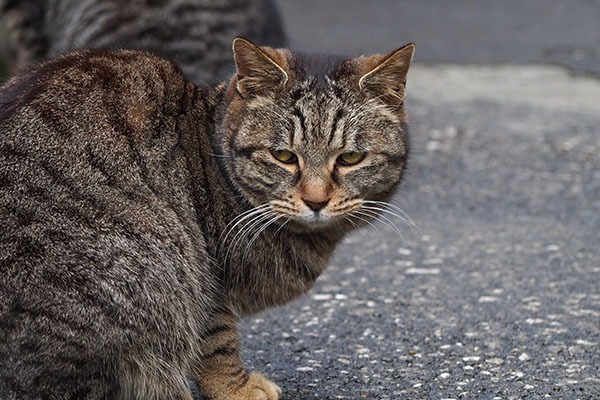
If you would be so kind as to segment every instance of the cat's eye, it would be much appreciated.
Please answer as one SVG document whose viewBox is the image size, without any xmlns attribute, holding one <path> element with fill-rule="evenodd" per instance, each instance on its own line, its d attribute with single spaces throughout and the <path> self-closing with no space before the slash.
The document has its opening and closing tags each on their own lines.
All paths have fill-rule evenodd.
<svg viewBox="0 0 600 400">
<path fill-rule="evenodd" d="M 337 160 L 338 163 L 344 166 L 349 166 L 357 164 L 362 161 L 365 157 L 366 153 L 361 152 L 357 152 L 353 151 L 355 152 L 350 152 L 344 153 L 339 156 Z"/>
<path fill-rule="evenodd" d="M 290 151 L 286 150 L 271 150 L 271 153 L 274 158 L 279 161 L 283 163 L 290 164 L 294 163 L 298 160 L 297 159 L 296 155 Z"/>
</svg>

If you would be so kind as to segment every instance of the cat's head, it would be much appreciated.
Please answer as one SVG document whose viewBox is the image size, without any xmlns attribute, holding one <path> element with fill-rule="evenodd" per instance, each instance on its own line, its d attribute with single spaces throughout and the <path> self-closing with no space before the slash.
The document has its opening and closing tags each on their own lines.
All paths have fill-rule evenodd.
<svg viewBox="0 0 600 400">
<path fill-rule="evenodd" d="M 252 204 L 279 217 L 278 224 L 290 220 L 289 225 L 298 230 L 324 229 L 335 226 L 350 226 L 372 218 L 381 206 L 378 201 L 387 200 L 399 183 L 405 170 L 408 151 L 408 136 L 404 106 L 406 77 L 415 47 L 410 44 L 390 53 L 350 59 L 341 57 L 296 54 L 287 50 L 259 47 L 244 39 L 238 38 L 232 43 L 237 73 L 230 82 L 226 95 L 227 105 L 223 126 L 222 143 L 226 166 L 233 182 Z"/>
</svg>

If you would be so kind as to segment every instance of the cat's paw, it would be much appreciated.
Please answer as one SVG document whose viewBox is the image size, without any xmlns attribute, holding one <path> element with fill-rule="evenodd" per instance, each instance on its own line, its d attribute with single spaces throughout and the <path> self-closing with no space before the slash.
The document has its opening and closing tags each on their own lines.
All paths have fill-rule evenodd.
<svg viewBox="0 0 600 400">
<path fill-rule="evenodd" d="M 239 388 L 236 392 L 231 394 L 227 399 L 236 400 L 278 400 L 282 394 L 282 390 L 274 383 L 263 376 L 259 373 L 254 372 L 250 374 L 249 378 L 245 385 Z"/>
</svg>

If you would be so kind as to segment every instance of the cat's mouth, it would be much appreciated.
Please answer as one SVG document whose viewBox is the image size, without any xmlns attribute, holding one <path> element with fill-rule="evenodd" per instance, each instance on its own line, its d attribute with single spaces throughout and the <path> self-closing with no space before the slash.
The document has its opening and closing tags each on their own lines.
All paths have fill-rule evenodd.
<svg viewBox="0 0 600 400">
<path fill-rule="evenodd" d="M 362 212 L 358 211 L 361 207 L 361 203 L 350 204 L 342 202 L 334 205 L 334 207 L 322 207 L 318 209 L 309 205 L 304 207 L 290 201 L 285 201 L 275 200 L 270 202 L 271 209 L 278 217 L 279 225 L 286 226 L 293 231 L 321 231 L 331 229 L 336 229 L 345 231 L 360 226 L 360 219 L 371 219 L 372 215 L 367 215 Z M 355 211 L 363 215 L 354 215 Z"/>
<path fill-rule="evenodd" d="M 343 215 L 332 215 L 325 212 L 321 211 L 315 213 L 290 216 L 291 215 L 286 215 L 286 220 L 283 224 L 293 231 L 302 232 L 312 231 L 339 230 L 346 231 L 353 228 L 352 224 L 348 223 L 347 216 Z"/>
</svg>

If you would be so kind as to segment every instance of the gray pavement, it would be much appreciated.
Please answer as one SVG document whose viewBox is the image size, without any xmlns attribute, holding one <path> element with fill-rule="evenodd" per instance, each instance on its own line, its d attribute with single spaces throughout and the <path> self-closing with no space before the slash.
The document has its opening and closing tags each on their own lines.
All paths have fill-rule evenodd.
<svg viewBox="0 0 600 400">
<path fill-rule="evenodd" d="M 389 39 L 417 42 L 416 65 L 409 74 L 407 106 L 412 127 L 413 153 L 406 182 L 393 203 L 403 208 L 417 224 L 420 234 L 397 219 L 403 238 L 383 223 L 352 235 L 339 250 L 328 271 L 309 294 L 288 306 L 263 313 L 247 320 L 243 332 L 246 364 L 264 372 L 283 387 L 285 399 L 600 399 L 600 122 L 600 81 L 583 76 L 574 76 L 563 68 L 530 63 L 541 60 L 507 54 L 505 59 L 480 59 L 463 49 L 464 59 L 427 58 L 427 49 L 442 48 L 453 33 L 443 34 L 443 21 L 436 25 L 423 14 L 439 14 L 442 2 L 411 2 L 405 13 L 370 9 L 365 17 L 363 4 L 385 4 L 394 9 L 392 2 L 327 1 L 281 2 L 293 46 L 329 50 L 339 47 L 348 52 L 382 51 L 395 47 Z M 600 10 L 598 2 L 574 1 L 563 24 L 546 26 L 547 41 L 572 28 L 562 41 L 575 47 L 580 41 L 576 33 Z M 518 8 L 540 6 L 541 1 L 507 2 L 507 13 L 527 29 L 536 29 Z M 414 37 L 402 26 L 420 21 L 440 30 L 436 36 Z M 480 14 L 495 1 L 447 3 L 473 6 Z M 483 29 L 472 37 L 475 54 L 479 43 L 490 42 Z M 542 49 L 542 41 L 516 41 L 515 47 Z M 480 19 L 494 14 L 471 15 L 471 19 L 485 25 Z M 550 11 L 564 3 L 547 1 Z M 598 24 L 589 34 L 597 39 L 600 32 Z M 449 62 L 479 63 L 483 65 L 454 65 Z M 579 24 L 569 18 L 582 15 Z M 416 32 L 427 31 L 423 25 Z"/>
<path fill-rule="evenodd" d="M 576 72 L 600 74 L 600 2 L 595 0 L 371 0 L 276 0 L 280 7 L 291 46 L 306 50 L 356 54 L 389 51 L 408 42 L 417 43 L 416 61 L 423 63 L 554 63 L 567 66 Z"/>
</svg>

